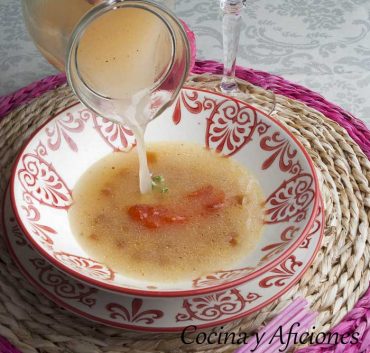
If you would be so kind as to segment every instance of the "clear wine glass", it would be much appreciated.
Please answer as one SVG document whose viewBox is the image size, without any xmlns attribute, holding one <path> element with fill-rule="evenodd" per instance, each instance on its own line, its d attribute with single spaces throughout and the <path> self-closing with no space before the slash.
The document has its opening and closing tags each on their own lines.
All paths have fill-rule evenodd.
<svg viewBox="0 0 370 353">
<path fill-rule="evenodd" d="M 236 62 L 240 38 L 240 35 L 242 23 L 242 12 L 244 7 L 246 6 L 247 0 L 220 0 L 220 7 L 222 11 L 222 24 L 223 46 L 223 64 L 224 62 L 223 74 L 220 85 L 220 89 L 222 93 L 242 99 L 248 103 L 259 108 L 269 115 L 275 110 L 276 98 L 272 91 L 265 91 L 253 86 L 245 81 L 239 80 L 235 77 Z M 249 92 L 253 89 L 253 97 Z M 243 90 L 240 89 L 240 85 L 243 85 Z"/>
<path fill-rule="evenodd" d="M 224 94 L 233 94 L 239 91 L 238 85 L 235 78 L 236 59 L 238 50 L 241 26 L 241 13 L 245 0 L 220 0 L 220 6 L 223 12 L 222 24 L 223 40 L 223 60 L 224 64 L 223 75 L 221 83 L 221 89 Z"/>
</svg>

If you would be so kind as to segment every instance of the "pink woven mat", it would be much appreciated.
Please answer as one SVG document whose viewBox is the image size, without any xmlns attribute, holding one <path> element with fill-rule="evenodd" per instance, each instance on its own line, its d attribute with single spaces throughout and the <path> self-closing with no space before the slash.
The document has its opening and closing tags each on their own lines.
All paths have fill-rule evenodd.
<svg viewBox="0 0 370 353">
<path fill-rule="evenodd" d="M 339 107 L 329 102 L 318 94 L 306 88 L 288 81 L 281 77 L 263 72 L 241 67 L 237 67 L 236 73 L 238 77 L 260 87 L 271 90 L 275 93 L 303 102 L 309 106 L 321 112 L 327 117 L 337 122 L 346 129 L 348 133 L 362 149 L 366 155 L 370 160 L 370 132 L 366 127 L 364 123 Z M 358 344 L 350 346 L 318 345 L 301 349 L 298 353 L 370 353 L 370 288 L 353 310 L 347 314 L 340 324 L 333 328 L 331 332 L 351 333 L 355 331 L 359 332 L 361 336 Z M 48 77 L 27 86 L 12 94 L 0 98 L 0 118 L 7 114 L 11 111 L 48 91 L 54 89 L 67 81 L 64 74 L 57 75 Z M 196 61 L 193 72 L 199 74 L 206 73 L 221 74 L 223 66 L 220 63 L 212 61 Z M 0 337 L 0 353 L 21 353 L 8 342 Z"/>
</svg>

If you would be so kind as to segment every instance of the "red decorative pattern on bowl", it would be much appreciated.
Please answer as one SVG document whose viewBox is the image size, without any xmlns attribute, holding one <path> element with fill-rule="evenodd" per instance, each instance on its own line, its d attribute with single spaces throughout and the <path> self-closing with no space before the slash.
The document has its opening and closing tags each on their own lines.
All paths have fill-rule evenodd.
<svg viewBox="0 0 370 353">
<path fill-rule="evenodd" d="M 233 268 L 220 268 L 214 273 L 178 283 L 150 283 L 115 273 L 105 265 L 93 261 L 77 242 L 70 229 L 67 215 L 68 207 L 73 203 L 71 191 L 79 178 L 92 164 L 113 151 L 127 152 L 136 144 L 131 131 L 115 124 L 88 111 L 79 103 L 58 114 L 35 133 L 20 153 L 13 169 L 11 184 L 12 205 L 18 221 L 31 244 L 57 267 L 73 276 L 98 287 L 130 294 L 153 296 L 170 296 L 193 295 L 225 290 L 257 277 L 273 268 L 289 257 L 310 232 L 318 208 L 319 192 L 317 179 L 313 164 L 305 150 L 283 125 L 243 102 L 219 94 L 193 89 L 183 89 L 175 105 L 149 125 L 146 136 L 149 141 L 187 141 L 201 144 L 225 156 L 234 158 L 247 167 L 259 180 L 266 198 L 266 213 L 264 230 L 260 241 L 255 249 Z M 289 272 L 289 263 L 281 271 Z"/>
</svg>

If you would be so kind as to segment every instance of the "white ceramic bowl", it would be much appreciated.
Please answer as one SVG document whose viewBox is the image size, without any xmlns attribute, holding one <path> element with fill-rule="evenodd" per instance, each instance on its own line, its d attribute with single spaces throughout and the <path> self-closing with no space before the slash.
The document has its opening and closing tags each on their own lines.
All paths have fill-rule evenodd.
<svg viewBox="0 0 370 353">
<path fill-rule="evenodd" d="M 187 141 L 203 144 L 226 156 L 231 156 L 250 169 L 259 180 L 266 196 L 265 227 L 260 241 L 254 251 L 248 254 L 236 268 L 220 268 L 217 272 L 198 278 L 173 284 L 165 283 L 147 283 L 143 280 L 126 277 L 113 271 L 105 265 L 90 258 L 76 240 L 69 226 L 67 211 L 73 201 L 71 191 L 82 174 L 98 160 L 115 150 L 126 151 L 131 149 L 135 141 L 130 131 L 92 113 L 79 104 L 68 108 L 47 122 L 32 136 L 19 155 L 14 166 L 11 181 L 11 193 L 12 205 L 18 221 L 31 244 L 47 259 L 58 268 L 79 279 L 101 288 L 135 295 L 154 296 L 174 296 L 195 295 L 218 291 L 241 284 L 266 272 L 286 258 L 298 247 L 310 230 L 318 208 L 319 192 L 317 179 L 312 161 L 304 149 L 285 127 L 278 122 L 244 103 L 216 93 L 187 88 L 182 91 L 175 107 L 151 123 L 146 134 L 148 141 Z"/>
</svg>

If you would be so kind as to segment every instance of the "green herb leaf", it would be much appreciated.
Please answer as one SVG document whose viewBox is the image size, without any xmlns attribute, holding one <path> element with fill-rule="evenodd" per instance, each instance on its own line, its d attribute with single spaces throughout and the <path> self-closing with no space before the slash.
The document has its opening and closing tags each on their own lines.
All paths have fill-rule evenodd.
<svg viewBox="0 0 370 353">
<path fill-rule="evenodd" d="M 164 177 L 162 176 L 153 176 L 152 179 L 153 182 L 158 183 L 163 183 L 164 181 Z"/>
<path fill-rule="evenodd" d="M 166 193 L 170 190 L 168 188 L 165 184 L 165 178 L 162 176 L 153 176 L 152 179 L 152 188 L 154 191 L 158 191 L 161 193 Z"/>
</svg>

